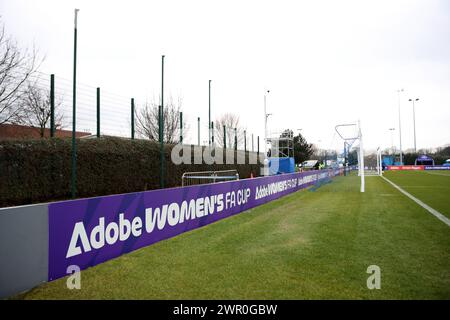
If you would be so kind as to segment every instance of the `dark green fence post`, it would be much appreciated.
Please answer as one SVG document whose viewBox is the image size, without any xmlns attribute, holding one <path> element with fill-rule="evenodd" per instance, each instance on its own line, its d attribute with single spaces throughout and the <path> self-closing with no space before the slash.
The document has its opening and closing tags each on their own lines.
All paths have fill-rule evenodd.
<svg viewBox="0 0 450 320">
<path fill-rule="evenodd" d="M 162 139 L 161 128 L 161 107 L 159 104 L 158 109 L 158 140 L 161 144 Z"/>
<path fill-rule="evenodd" d="M 182 145 L 183 141 L 183 112 L 180 112 L 180 142 Z"/>
<path fill-rule="evenodd" d="M 223 139 L 224 149 L 226 149 L 226 127 L 224 124 L 223 129 Z"/>
<path fill-rule="evenodd" d="M 160 188 L 164 188 L 165 184 L 164 181 L 164 61 L 165 57 L 166 56 L 162 55 L 161 66 L 161 91 L 160 122 Z"/>
<path fill-rule="evenodd" d="M 131 139 L 135 139 L 135 126 L 134 122 L 135 110 L 134 98 L 131 98 Z"/>
<path fill-rule="evenodd" d="M 257 149 L 258 157 L 260 152 L 259 141 L 259 136 L 257 136 Z"/>
<path fill-rule="evenodd" d="M 55 135 L 55 102 L 54 97 L 55 93 L 54 82 L 54 74 L 51 74 L 50 79 L 50 137 L 54 137 Z"/>
<path fill-rule="evenodd" d="M 237 128 L 234 128 L 235 138 L 234 145 L 236 152 L 237 150 Z"/>
<path fill-rule="evenodd" d="M 97 102 L 96 100 L 97 110 L 97 138 L 100 138 L 100 89 L 101 88 L 97 87 L 96 94 Z"/>
<path fill-rule="evenodd" d="M 73 72 L 73 89 L 72 96 L 73 100 L 72 125 L 72 156 L 71 167 L 72 171 L 71 178 L 71 194 L 72 198 L 76 198 L 76 187 L 77 175 L 76 166 L 77 162 L 76 129 L 76 87 L 77 53 L 77 16 L 79 9 L 75 9 L 75 14 L 74 37 L 74 49 Z"/>
<path fill-rule="evenodd" d="M 246 130 L 244 130 L 244 152 L 246 152 Z"/>
</svg>

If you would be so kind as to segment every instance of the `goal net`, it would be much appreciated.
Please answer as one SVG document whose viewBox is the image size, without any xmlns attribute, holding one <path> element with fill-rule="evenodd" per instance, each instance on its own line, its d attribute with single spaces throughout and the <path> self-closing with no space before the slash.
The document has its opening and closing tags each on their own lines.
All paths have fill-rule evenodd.
<svg viewBox="0 0 450 320">
<path fill-rule="evenodd" d="M 356 167 L 358 172 L 358 176 L 361 177 L 361 182 L 360 191 L 365 193 L 365 177 L 376 176 L 382 175 L 381 158 L 381 151 L 379 147 L 375 154 L 366 154 L 365 151 L 363 141 L 363 136 L 360 121 L 344 124 L 340 124 L 335 127 L 336 132 L 344 142 L 344 153 L 346 172 L 348 169 L 348 159 L 351 151 L 355 150 L 357 155 L 356 160 Z"/>
</svg>

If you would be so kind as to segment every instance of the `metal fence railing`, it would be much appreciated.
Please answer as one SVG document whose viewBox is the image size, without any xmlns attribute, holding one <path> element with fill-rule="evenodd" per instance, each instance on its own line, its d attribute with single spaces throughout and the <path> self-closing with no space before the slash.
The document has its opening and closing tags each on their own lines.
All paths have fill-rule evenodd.
<svg viewBox="0 0 450 320">
<path fill-rule="evenodd" d="M 235 170 L 223 170 L 219 171 L 212 171 L 190 172 L 185 172 L 182 176 L 182 186 L 186 186 L 204 184 L 235 180 L 239 180 L 239 173 Z"/>
<path fill-rule="evenodd" d="M 163 144 L 175 144 L 180 142 L 185 145 L 213 146 L 227 150 L 241 151 L 259 154 L 263 149 L 264 139 L 238 122 L 233 122 L 228 126 L 224 125 L 219 119 L 211 119 L 206 112 L 202 115 L 184 110 L 181 99 L 174 99 L 169 95 L 164 102 L 164 107 L 160 107 L 160 99 L 149 102 L 144 98 L 138 99 L 114 93 L 99 87 L 76 81 L 76 91 L 73 80 L 66 79 L 53 74 L 37 71 L 27 76 L 27 85 L 22 86 L 18 93 L 26 94 L 31 86 L 39 100 L 39 113 L 45 114 L 46 122 L 31 121 L 35 115 L 26 115 L 22 118 L 28 121 L 25 126 L 41 129 L 43 138 L 52 137 L 72 137 L 72 195 L 76 197 L 76 166 L 77 156 L 76 139 L 81 138 L 119 137 L 127 139 L 143 139 L 158 142 L 161 146 L 160 176 L 161 188 L 164 188 L 165 167 Z M 216 172 L 207 174 L 206 178 L 197 178 L 196 184 L 208 181 L 214 182 L 227 180 L 229 176 Z M 234 180 L 234 173 L 228 172 Z M 165 114 L 171 112 L 170 117 Z"/>
</svg>

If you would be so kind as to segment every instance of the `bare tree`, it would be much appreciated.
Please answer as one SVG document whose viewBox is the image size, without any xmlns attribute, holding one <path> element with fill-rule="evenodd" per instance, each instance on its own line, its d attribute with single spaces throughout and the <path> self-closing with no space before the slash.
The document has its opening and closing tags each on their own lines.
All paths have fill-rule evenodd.
<svg viewBox="0 0 450 320">
<path fill-rule="evenodd" d="M 0 96 L 0 124 L 8 122 L 12 123 L 16 122 L 21 115 L 22 110 L 19 103 L 23 93 L 23 88 L 28 80 L 36 71 L 38 66 L 37 61 L 37 53 L 35 49 L 22 51 L 12 39 L 6 35 L 4 25 L 0 22 Z"/>
<path fill-rule="evenodd" d="M 223 147 L 224 145 L 224 125 L 225 129 L 226 143 L 228 148 L 235 148 L 235 136 L 237 136 L 237 145 L 239 146 L 244 143 L 244 134 L 245 128 L 241 126 L 239 116 L 235 114 L 230 113 L 226 113 L 221 116 L 215 121 L 214 136 L 214 141 L 218 146 Z M 236 132 L 234 131 L 236 127 Z"/>
<path fill-rule="evenodd" d="M 154 141 L 159 141 L 159 104 L 154 101 L 150 103 L 146 103 L 139 111 L 136 111 L 136 129 L 139 134 L 144 137 Z M 175 103 L 171 95 L 164 107 L 164 143 L 173 144 L 178 143 L 180 139 L 180 114 L 182 106 L 182 100 L 180 97 Z M 183 136 L 185 137 L 189 128 L 183 120 Z"/>
<path fill-rule="evenodd" d="M 28 82 L 25 90 L 20 99 L 20 107 L 21 111 L 17 121 L 18 123 L 30 126 L 39 129 L 40 137 L 44 137 L 45 133 L 45 130 L 49 125 L 51 114 L 50 91 L 39 87 L 34 83 Z M 62 103 L 62 98 L 55 97 L 55 104 L 54 109 L 55 115 L 55 129 L 61 129 L 63 121 L 63 114 L 60 107 Z"/>
</svg>

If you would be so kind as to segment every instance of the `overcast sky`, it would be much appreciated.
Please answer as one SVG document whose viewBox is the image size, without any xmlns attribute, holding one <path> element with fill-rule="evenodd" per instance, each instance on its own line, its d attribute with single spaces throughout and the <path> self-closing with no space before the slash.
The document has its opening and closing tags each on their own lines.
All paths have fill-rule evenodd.
<svg viewBox="0 0 450 320">
<path fill-rule="evenodd" d="M 274 131 L 286 128 L 301 129 L 308 140 L 324 148 L 333 148 L 339 144 L 334 132 L 334 125 L 361 119 L 366 148 L 391 147 L 390 127 L 397 128 L 394 142 L 398 147 L 398 109 L 397 90 L 404 87 L 405 91 L 401 96 L 403 149 L 413 147 L 413 119 L 410 98 L 421 98 L 416 107 L 417 148 L 439 146 L 450 143 L 450 0 L 360 1 L 146 1 L 100 1 L 0 0 L 0 12 L 8 33 L 23 46 L 36 45 L 46 58 L 41 71 L 72 79 L 73 39 L 73 9 L 80 8 L 78 23 L 78 78 L 81 83 L 98 86 L 125 97 L 133 97 L 141 101 L 160 95 L 161 55 L 166 55 L 166 94 L 183 97 L 183 110 L 196 136 L 196 116 L 207 119 L 208 99 L 208 80 L 212 79 L 212 112 L 214 118 L 225 112 L 238 113 L 249 132 L 263 136 L 263 104 L 264 88 L 270 89 L 268 111 L 273 114 L 269 122 L 270 130 Z"/>
</svg>

